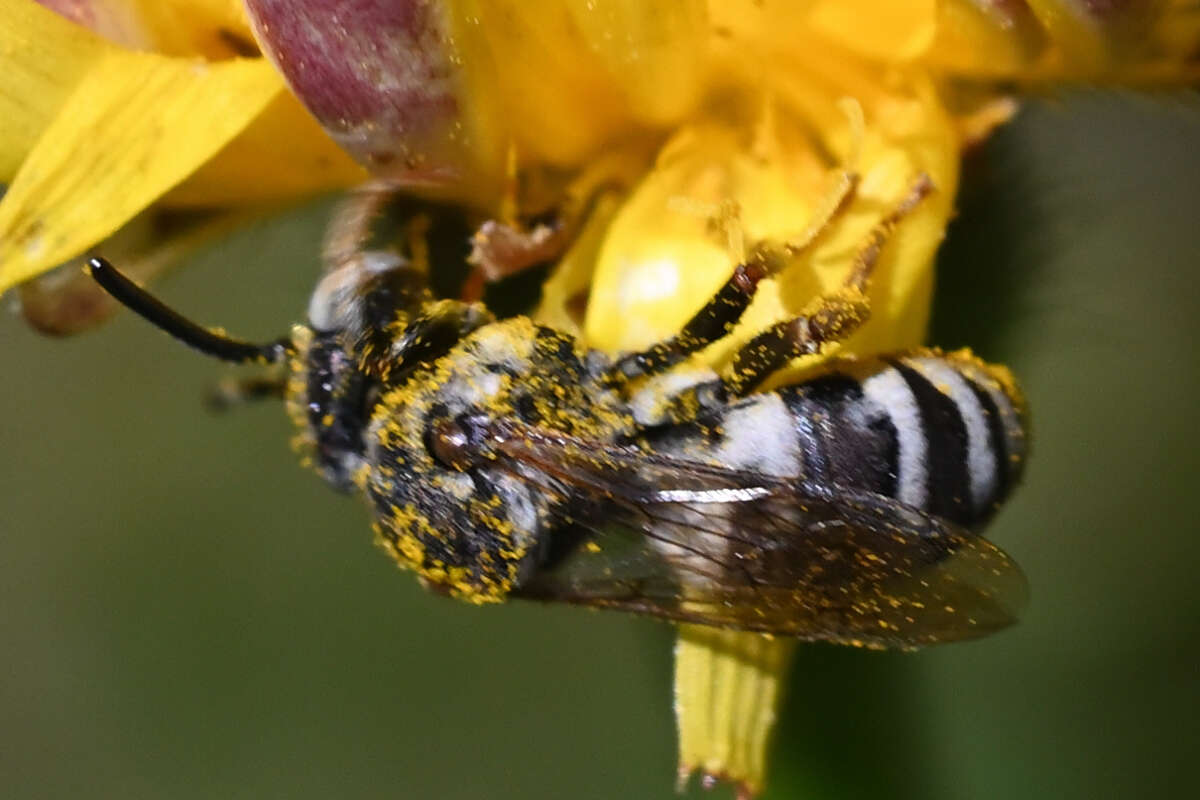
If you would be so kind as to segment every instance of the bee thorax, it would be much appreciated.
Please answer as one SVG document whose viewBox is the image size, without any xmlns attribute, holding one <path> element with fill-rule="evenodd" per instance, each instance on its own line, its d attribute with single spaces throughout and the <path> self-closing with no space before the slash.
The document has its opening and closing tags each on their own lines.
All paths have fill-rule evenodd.
<svg viewBox="0 0 1200 800">
<path fill-rule="evenodd" d="M 632 424 L 615 397 L 589 380 L 582 351 L 571 338 L 518 317 L 479 328 L 434 362 L 413 370 L 404 381 L 381 396 L 365 435 L 365 452 L 372 469 L 365 489 L 377 515 L 384 545 L 401 563 L 457 597 L 477 602 L 501 600 L 537 565 L 546 541 L 572 497 L 551 475 L 530 464 L 513 465 L 493 458 L 497 421 L 520 421 L 546 430 L 612 441 Z"/>
</svg>

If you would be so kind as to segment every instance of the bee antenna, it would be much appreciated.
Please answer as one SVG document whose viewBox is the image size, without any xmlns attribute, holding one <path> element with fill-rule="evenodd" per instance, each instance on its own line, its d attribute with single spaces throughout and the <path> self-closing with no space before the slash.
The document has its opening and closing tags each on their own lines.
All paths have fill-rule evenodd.
<svg viewBox="0 0 1200 800">
<path fill-rule="evenodd" d="M 204 354 L 227 362 L 240 363 L 263 362 L 277 364 L 294 351 L 293 344 L 285 339 L 265 344 L 244 342 L 204 328 L 180 315 L 124 275 L 103 258 L 93 257 L 88 260 L 90 273 L 97 283 L 116 300 L 154 325 L 190 347 Z"/>
</svg>

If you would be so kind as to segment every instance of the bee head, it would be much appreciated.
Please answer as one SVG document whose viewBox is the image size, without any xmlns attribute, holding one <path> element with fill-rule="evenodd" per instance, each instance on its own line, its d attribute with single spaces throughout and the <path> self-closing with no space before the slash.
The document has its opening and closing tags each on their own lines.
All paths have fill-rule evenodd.
<svg viewBox="0 0 1200 800">
<path fill-rule="evenodd" d="M 367 369 L 367 352 L 387 353 L 390 331 L 407 319 L 410 311 L 429 300 L 422 275 L 410 267 L 403 257 L 389 251 L 366 250 L 357 252 L 326 273 L 314 289 L 308 308 L 309 325 L 293 328 L 294 351 L 290 360 L 286 395 L 288 412 L 300 431 L 295 443 L 304 458 L 334 487 L 345 492 L 354 488 L 354 473 L 362 467 L 363 433 L 379 391 L 378 378 Z"/>
<path fill-rule="evenodd" d="M 287 410 L 299 432 L 293 443 L 306 463 L 314 467 L 326 481 L 339 490 L 348 491 L 354 487 L 353 474 L 362 465 L 363 433 L 371 408 L 378 393 L 360 366 L 352 350 L 346 346 L 337 332 L 325 332 L 302 326 L 294 326 L 292 339 L 296 349 L 290 360 L 285 397 Z"/>
</svg>

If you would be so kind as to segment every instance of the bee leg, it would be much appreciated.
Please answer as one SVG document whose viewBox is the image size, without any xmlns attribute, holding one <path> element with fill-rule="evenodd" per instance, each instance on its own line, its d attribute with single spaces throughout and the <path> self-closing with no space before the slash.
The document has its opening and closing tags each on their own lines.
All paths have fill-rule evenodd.
<svg viewBox="0 0 1200 800">
<path fill-rule="evenodd" d="M 376 224 L 383 218 L 390 204 L 403 197 L 399 190 L 385 182 L 379 181 L 366 184 L 348 193 L 335 208 L 332 218 L 327 226 L 322 248 L 322 258 L 326 272 L 331 272 L 354 260 L 364 251 L 370 249 Z"/>
<path fill-rule="evenodd" d="M 857 174 L 846 172 L 814 216 L 806 232 L 797 239 L 782 243 L 766 240 L 755 243 L 743 261 L 737 265 L 729 278 L 703 308 L 686 323 L 679 334 L 656 344 L 644 351 L 624 356 L 612 366 L 609 376 L 611 384 L 619 385 L 632 379 L 664 372 L 732 331 L 751 302 L 761 281 L 771 276 L 812 248 L 854 196 L 858 181 Z"/>
<path fill-rule="evenodd" d="M 629 354 L 621 358 L 612 366 L 610 376 L 616 384 L 638 377 L 656 374 L 667 370 L 701 349 L 725 336 L 732 329 L 752 300 L 759 283 L 774 271 L 774 253 L 766 248 L 756 249 L 749 258 L 737 266 L 728 280 L 697 314 L 686 323 L 679 334 L 656 344 L 644 351 Z"/>
<path fill-rule="evenodd" d="M 205 404 L 212 411 L 224 412 L 236 406 L 265 399 L 283 399 L 287 380 L 283 377 L 260 377 L 236 378 L 230 377 L 222 380 L 206 393 Z"/>
<path fill-rule="evenodd" d="M 818 353 L 825 344 L 846 339 L 870 318 L 870 305 L 867 293 L 872 273 L 884 246 L 901 220 L 910 213 L 934 188 L 928 175 L 920 175 L 902 202 L 875 226 L 856 255 L 847 278 L 838 290 L 818 298 L 802 316 L 776 323 L 760 333 L 739 349 L 723 378 L 731 396 L 740 396 L 750 393 L 768 377 L 794 358 Z"/>
<path fill-rule="evenodd" d="M 435 361 L 470 333 L 485 325 L 495 321 L 495 317 L 481 304 L 471 304 L 450 300 L 443 300 L 428 304 L 424 313 L 408 322 L 400 332 L 392 332 L 390 340 L 380 349 L 367 353 L 362 364 L 363 369 L 386 384 L 391 382 L 394 368 L 410 368 L 418 363 Z"/>
<path fill-rule="evenodd" d="M 770 375 L 783 367 L 793 358 L 818 353 L 824 344 L 845 339 L 868 319 L 870 314 L 869 303 L 864 293 L 844 289 L 835 294 L 821 297 L 811 313 L 777 323 L 757 335 L 737 351 L 723 378 L 731 396 L 742 396 L 751 392 Z"/>
</svg>

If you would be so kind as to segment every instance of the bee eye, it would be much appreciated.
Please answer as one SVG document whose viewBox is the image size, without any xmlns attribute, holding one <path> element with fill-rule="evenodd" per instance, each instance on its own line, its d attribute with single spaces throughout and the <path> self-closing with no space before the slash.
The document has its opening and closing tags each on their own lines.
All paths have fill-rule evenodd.
<svg viewBox="0 0 1200 800">
<path fill-rule="evenodd" d="M 459 471 L 465 471 L 476 465 L 481 459 L 483 442 L 486 436 L 487 419 L 466 415 L 462 415 L 454 419 L 442 419 L 433 424 L 429 432 L 427 448 L 431 456 L 442 466 Z"/>
</svg>

